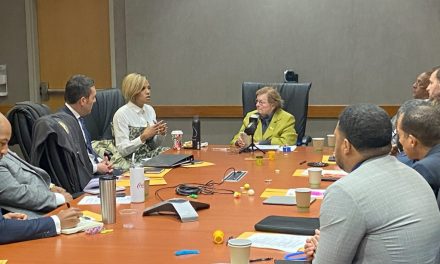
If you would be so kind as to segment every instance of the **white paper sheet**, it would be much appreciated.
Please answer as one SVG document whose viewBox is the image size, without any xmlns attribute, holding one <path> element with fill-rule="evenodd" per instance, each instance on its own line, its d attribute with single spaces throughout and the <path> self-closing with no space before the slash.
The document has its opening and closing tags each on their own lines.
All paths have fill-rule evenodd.
<svg viewBox="0 0 440 264">
<path fill-rule="evenodd" d="M 247 238 L 252 241 L 252 247 L 262 248 L 266 248 L 279 250 L 287 252 L 295 252 L 299 250 L 297 249 L 303 248 L 306 240 L 309 236 L 292 235 L 284 234 L 276 234 L 260 233 L 256 233 Z"/>
<path fill-rule="evenodd" d="M 79 205 L 99 205 L 100 203 L 100 198 L 97 196 L 84 196 L 78 204 Z M 123 197 L 116 197 L 116 203 L 119 204 L 130 204 L 131 202 L 131 198 L 130 196 L 127 196 Z"/>
</svg>

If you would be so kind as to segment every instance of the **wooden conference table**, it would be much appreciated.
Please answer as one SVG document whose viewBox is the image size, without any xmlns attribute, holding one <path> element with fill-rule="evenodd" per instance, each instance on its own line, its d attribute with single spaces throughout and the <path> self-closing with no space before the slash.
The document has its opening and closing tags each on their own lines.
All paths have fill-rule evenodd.
<svg viewBox="0 0 440 264">
<path fill-rule="evenodd" d="M 140 213 L 133 229 L 124 229 L 120 220 L 114 225 L 106 225 L 106 229 L 114 229 L 112 233 L 92 235 L 81 233 L 23 242 L 0 246 L 0 259 L 8 259 L 8 264 L 19 263 L 192 263 L 229 263 L 229 251 L 225 243 L 218 245 L 214 244 L 212 238 L 213 231 L 219 229 L 225 233 L 225 240 L 230 236 L 235 237 L 246 231 L 254 231 L 254 224 L 269 215 L 318 217 L 321 200 L 314 202 L 308 213 L 298 213 L 295 206 L 263 205 L 260 196 L 265 188 L 278 188 L 285 189 L 301 187 L 308 187 L 308 177 L 292 177 L 294 170 L 308 168 L 302 161 L 321 161 L 322 154 L 330 154 L 332 149 L 324 149 L 323 153 L 314 151 L 309 147 L 299 147 L 293 152 L 286 154 L 277 151 L 275 160 L 264 159 L 262 166 L 258 166 L 250 153 L 239 154 L 234 151 L 227 151 L 228 146 L 210 146 L 201 150 L 168 151 L 172 153 L 192 153 L 195 159 L 216 163 L 212 166 L 195 168 L 175 168 L 165 175 L 167 186 L 150 186 L 150 195 L 144 204 L 117 205 L 117 210 L 125 208 L 135 208 L 142 212 L 144 208 L 160 202 L 154 195 L 155 190 L 183 183 L 205 183 L 210 180 L 219 182 L 228 168 L 233 167 L 237 170 L 247 170 L 248 174 L 238 183 L 223 183 L 219 188 L 240 191 L 240 187 L 247 183 L 255 190 L 255 196 L 243 195 L 238 199 L 229 194 L 200 195 L 197 201 L 211 204 L 209 209 L 198 211 L 199 221 L 183 223 L 174 216 L 154 216 L 142 217 Z M 269 257 L 282 258 L 283 252 L 274 250 L 251 248 L 251 258 L 260 258 Z M 175 256 L 173 252 L 183 249 L 200 249 L 200 255 Z M 100 206 L 76 206 L 80 198 L 71 204 L 81 209 L 100 213 Z M 160 192 L 163 199 L 178 197 L 172 188 Z M 321 188 L 325 188 L 331 183 L 322 181 Z"/>
</svg>

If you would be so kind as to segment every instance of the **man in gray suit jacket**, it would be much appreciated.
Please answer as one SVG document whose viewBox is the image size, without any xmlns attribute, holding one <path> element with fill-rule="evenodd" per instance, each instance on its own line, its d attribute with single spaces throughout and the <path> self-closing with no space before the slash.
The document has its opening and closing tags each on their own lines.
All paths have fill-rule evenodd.
<svg viewBox="0 0 440 264">
<path fill-rule="evenodd" d="M 314 258 L 313 264 L 371 263 L 440 263 L 440 213 L 430 187 L 419 173 L 398 161 L 395 157 L 388 155 L 391 148 L 391 125 L 387 113 L 377 106 L 369 104 L 348 106 L 342 113 L 335 131 L 336 140 L 335 153 L 337 164 L 349 174 L 336 182 L 328 188 L 320 209 L 320 231 L 306 243 L 305 250 L 310 259 Z"/>
<path fill-rule="evenodd" d="M 45 171 L 30 164 L 23 160 L 14 153 L 8 150 L 8 143 L 11 133 L 11 127 L 9 121 L 0 112 L 0 132 L 1 136 L 0 141 L 1 150 L 0 159 L 0 207 L 7 211 L 24 213 L 31 217 L 40 216 L 45 213 L 50 212 L 58 206 L 72 200 L 72 196 L 61 187 L 51 186 L 49 176 Z"/>
</svg>

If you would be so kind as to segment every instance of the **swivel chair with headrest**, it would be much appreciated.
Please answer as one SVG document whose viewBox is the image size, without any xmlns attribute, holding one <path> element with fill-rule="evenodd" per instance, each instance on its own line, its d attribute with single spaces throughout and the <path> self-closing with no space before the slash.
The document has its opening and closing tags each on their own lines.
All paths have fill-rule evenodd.
<svg viewBox="0 0 440 264">
<path fill-rule="evenodd" d="M 101 90 L 97 92 L 96 97 L 96 101 L 93 106 L 91 113 L 85 117 L 85 121 L 86 125 L 91 137 L 91 141 L 98 140 L 113 139 L 111 123 L 115 112 L 126 103 L 123 97 L 120 89 L 116 88 L 111 88 L 109 89 Z"/>
<path fill-rule="evenodd" d="M 26 161 L 30 163 L 31 157 L 31 150 L 33 130 L 33 126 L 36 120 L 41 117 L 47 115 L 51 113 L 49 107 L 43 104 L 36 103 L 29 101 L 25 101 L 16 103 L 15 105 L 6 115 L 11 125 L 12 133 L 9 145 L 14 146 L 12 145 L 18 144 L 21 150 L 23 156 Z"/>
<path fill-rule="evenodd" d="M 256 99 L 256 91 L 266 86 L 274 87 L 280 94 L 284 102 L 283 110 L 287 111 L 295 117 L 295 128 L 297 135 L 298 133 L 297 145 L 306 145 L 311 141 L 311 137 L 305 135 L 307 120 L 308 107 L 309 93 L 312 83 L 295 83 L 291 82 L 283 83 L 267 83 L 245 82 L 242 85 L 242 93 L 243 113 L 244 117 L 247 113 L 256 109 L 255 101 Z"/>
</svg>

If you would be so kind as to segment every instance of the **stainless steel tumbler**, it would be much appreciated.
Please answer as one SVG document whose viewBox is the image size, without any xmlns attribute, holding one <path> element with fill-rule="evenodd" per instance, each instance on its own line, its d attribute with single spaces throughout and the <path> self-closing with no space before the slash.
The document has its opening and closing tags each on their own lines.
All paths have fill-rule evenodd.
<svg viewBox="0 0 440 264">
<path fill-rule="evenodd" d="M 104 224 L 112 224 L 116 222 L 116 181 L 117 177 L 109 175 L 100 177 L 99 181 L 100 195 L 101 209 L 102 219 Z"/>
</svg>

